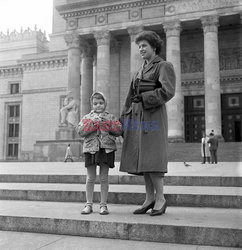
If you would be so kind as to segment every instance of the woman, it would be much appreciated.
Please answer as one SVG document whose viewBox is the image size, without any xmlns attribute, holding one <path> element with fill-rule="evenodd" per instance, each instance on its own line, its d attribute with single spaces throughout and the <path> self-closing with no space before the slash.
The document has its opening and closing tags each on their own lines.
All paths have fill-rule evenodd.
<svg viewBox="0 0 242 250">
<path fill-rule="evenodd" d="M 209 146 L 208 142 L 209 138 L 206 134 L 204 130 L 202 134 L 203 136 L 201 140 L 201 151 L 202 157 L 203 159 L 202 164 L 205 164 L 207 160 L 208 163 L 210 163 L 210 157 Z"/>
<path fill-rule="evenodd" d="M 144 176 L 146 193 L 146 199 L 141 207 L 134 211 L 134 214 L 144 214 L 150 209 L 152 209 L 150 216 L 161 215 L 166 212 L 166 202 L 163 192 L 163 183 L 164 175 L 167 171 L 168 126 L 167 115 L 165 103 L 169 101 L 175 94 L 175 74 L 172 64 L 161 59 L 158 55 L 161 51 L 162 46 L 162 42 L 159 36 L 154 31 L 142 31 L 136 38 L 136 44 L 138 45 L 140 54 L 144 61 L 144 63 L 134 76 L 132 80 L 129 92 L 127 96 L 123 112 L 121 118 L 123 125 L 123 139 L 124 137 L 121 159 L 120 171 L 136 174 L 140 174 Z"/>
</svg>

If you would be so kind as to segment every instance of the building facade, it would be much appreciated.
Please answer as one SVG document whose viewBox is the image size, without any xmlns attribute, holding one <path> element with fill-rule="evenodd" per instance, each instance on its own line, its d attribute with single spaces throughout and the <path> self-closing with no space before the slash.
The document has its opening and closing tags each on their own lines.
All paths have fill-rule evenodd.
<svg viewBox="0 0 242 250">
<path fill-rule="evenodd" d="M 56 140 L 56 135 L 59 130 L 60 115 L 59 111 L 62 105 L 63 98 L 67 91 L 72 91 L 78 107 L 79 118 L 90 110 L 89 99 L 93 90 L 102 91 L 109 99 L 108 110 L 119 117 L 130 83 L 131 77 L 141 63 L 140 57 L 134 39 L 138 32 L 145 30 L 152 30 L 157 32 L 164 41 L 164 48 L 160 56 L 174 64 L 176 75 L 176 95 L 167 105 L 169 128 L 169 138 L 171 142 L 199 142 L 203 129 L 208 133 L 212 130 L 226 142 L 241 141 L 242 133 L 242 4 L 240 0 L 127 0 L 54 0 L 53 19 L 53 30 L 48 43 L 43 37 L 43 33 L 36 30 L 31 32 L 32 38 L 25 36 L 23 30 L 19 33 L 1 34 L 0 41 L 0 69 L 0 116 L 1 120 L 0 129 L 0 159 L 6 160 L 11 159 L 32 160 L 34 156 L 34 146 L 36 141 Z"/>
</svg>

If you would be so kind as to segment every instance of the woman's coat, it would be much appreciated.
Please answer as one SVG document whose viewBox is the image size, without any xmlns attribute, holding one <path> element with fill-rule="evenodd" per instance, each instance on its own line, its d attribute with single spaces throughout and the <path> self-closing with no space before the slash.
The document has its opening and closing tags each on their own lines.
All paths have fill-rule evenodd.
<svg viewBox="0 0 242 250">
<path fill-rule="evenodd" d="M 144 68 L 140 68 L 132 81 L 122 114 L 121 119 L 123 126 L 123 136 L 124 140 L 123 145 L 121 159 L 120 171 L 138 174 L 145 172 L 167 172 L 168 154 L 168 121 L 167 117 L 166 104 L 175 94 L 175 74 L 172 64 L 163 60 L 158 55 Z M 138 78 L 157 83 L 156 84 L 156 89 L 144 92 L 137 97 L 136 96 L 135 85 Z"/>
</svg>

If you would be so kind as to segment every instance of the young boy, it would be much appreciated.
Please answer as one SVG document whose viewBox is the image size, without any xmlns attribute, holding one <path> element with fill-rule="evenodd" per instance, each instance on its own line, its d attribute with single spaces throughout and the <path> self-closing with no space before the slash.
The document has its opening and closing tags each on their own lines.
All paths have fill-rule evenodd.
<svg viewBox="0 0 242 250">
<path fill-rule="evenodd" d="M 106 111 L 107 102 L 104 96 L 101 92 L 95 92 L 91 97 L 90 102 L 91 100 L 92 111 L 88 114 L 84 116 L 78 126 L 78 132 L 80 136 L 84 138 L 83 146 L 83 150 L 85 157 L 85 167 L 87 168 L 86 191 L 86 198 L 87 202 L 84 208 L 81 212 L 83 214 L 89 214 L 93 212 L 93 198 L 94 186 L 96 178 L 96 168 L 98 164 L 100 167 L 100 175 L 99 173 L 101 188 L 100 215 L 104 215 L 109 214 L 107 206 L 107 200 L 109 183 L 108 182 L 108 176 L 109 168 L 114 168 L 114 164 L 116 147 L 115 139 L 122 134 L 122 126 L 120 122 L 114 116 Z"/>
</svg>

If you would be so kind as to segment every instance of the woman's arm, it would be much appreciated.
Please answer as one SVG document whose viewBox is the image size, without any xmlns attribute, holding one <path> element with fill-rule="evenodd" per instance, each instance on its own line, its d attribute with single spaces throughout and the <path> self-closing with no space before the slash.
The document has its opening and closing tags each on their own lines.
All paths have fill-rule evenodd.
<svg viewBox="0 0 242 250">
<path fill-rule="evenodd" d="M 175 95 L 175 91 L 176 79 L 174 69 L 171 63 L 162 61 L 160 64 L 159 76 L 158 80 L 161 85 L 161 87 L 151 91 L 143 92 L 141 95 L 142 101 L 145 109 L 151 109 L 160 106 L 168 101 Z"/>
</svg>

